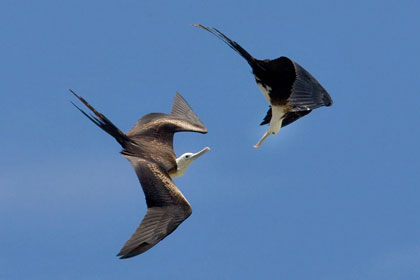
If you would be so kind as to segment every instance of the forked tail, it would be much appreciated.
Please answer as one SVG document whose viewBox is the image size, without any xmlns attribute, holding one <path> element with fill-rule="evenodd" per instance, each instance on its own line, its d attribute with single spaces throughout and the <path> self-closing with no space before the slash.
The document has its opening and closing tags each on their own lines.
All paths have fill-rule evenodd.
<svg viewBox="0 0 420 280">
<path fill-rule="evenodd" d="M 256 65 L 256 59 L 237 43 L 229 38 L 221 32 L 215 28 L 209 27 L 204 26 L 200 24 L 193 24 L 193 26 L 201 28 L 213 34 L 222 40 L 230 47 L 238 53 L 244 58 L 246 59 L 249 64 L 253 67 Z"/>
<path fill-rule="evenodd" d="M 72 102 L 71 103 L 81 112 L 94 123 L 106 132 L 115 138 L 121 145 L 121 146 L 125 147 L 128 142 L 132 141 L 119 129 L 109 120 L 102 114 L 99 112 L 94 108 L 83 98 L 75 93 L 73 90 L 69 89 L 71 93 L 75 95 L 78 99 L 92 111 L 96 116 L 88 114 Z"/>
</svg>

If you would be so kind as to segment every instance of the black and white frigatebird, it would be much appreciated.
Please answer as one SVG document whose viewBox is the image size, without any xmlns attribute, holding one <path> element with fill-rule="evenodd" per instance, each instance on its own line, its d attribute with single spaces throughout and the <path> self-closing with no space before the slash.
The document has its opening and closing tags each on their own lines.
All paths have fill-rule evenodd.
<svg viewBox="0 0 420 280">
<path fill-rule="evenodd" d="M 263 121 L 260 125 L 269 124 L 268 130 L 254 147 L 258 149 L 268 136 L 273 135 L 279 132 L 280 128 L 285 126 L 310 113 L 312 110 L 322 106 L 331 106 L 333 102 L 329 94 L 312 75 L 301 66 L 292 60 L 283 56 L 273 60 L 268 59 L 260 60 L 255 58 L 251 55 L 237 43 L 229 38 L 217 29 L 204 26 L 200 24 L 194 24 L 194 26 L 201 28 L 210 32 L 222 40 L 244 58 L 251 67 L 257 84 L 270 105 L 270 107 Z"/>
<path fill-rule="evenodd" d="M 132 129 L 125 134 L 103 115 L 96 110 L 83 98 L 70 90 L 78 99 L 92 111 L 94 115 L 88 114 L 74 104 L 82 113 L 98 126 L 116 139 L 123 149 L 121 153 L 130 162 L 136 173 L 143 189 L 148 209 L 144 218 L 132 236 L 125 244 L 117 256 L 121 258 L 130 258 L 148 250 L 174 231 L 192 213 L 191 206 L 170 177 L 178 177 L 184 175 L 187 168 L 192 162 L 211 149 L 207 147 L 197 153 L 186 153 L 176 159 L 173 148 L 173 133 L 185 131 L 207 133 L 207 129 L 182 96 L 178 92 L 174 99 L 174 103 L 170 114 L 156 113 L 147 114 L 140 119 Z"/>
</svg>

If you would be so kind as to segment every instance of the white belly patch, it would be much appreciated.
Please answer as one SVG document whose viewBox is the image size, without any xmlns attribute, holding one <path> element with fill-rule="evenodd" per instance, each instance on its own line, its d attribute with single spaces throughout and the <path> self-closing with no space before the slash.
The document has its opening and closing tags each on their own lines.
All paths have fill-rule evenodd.
<svg viewBox="0 0 420 280">
<path fill-rule="evenodd" d="M 271 93 L 271 89 L 270 87 L 266 85 L 265 88 L 257 79 L 257 84 L 259 88 L 263 94 L 269 104 L 271 104 L 269 94 L 270 91 Z"/>
</svg>

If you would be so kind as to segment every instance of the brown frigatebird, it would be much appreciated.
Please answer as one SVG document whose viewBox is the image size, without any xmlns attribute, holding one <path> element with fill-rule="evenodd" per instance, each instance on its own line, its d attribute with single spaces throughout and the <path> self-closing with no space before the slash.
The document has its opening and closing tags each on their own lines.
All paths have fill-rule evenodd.
<svg viewBox="0 0 420 280">
<path fill-rule="evenodd" d="M 120 153 L 130 162 L 136 173 L 143 189 L 147 206 L 147 213 L 134 233 L 125 244 L 117 256 L 121 258 L 130 258 L 148 250 L 174 231 L 192 213 L 191 206 L 170 177 L 178 177 L 184 175 L 187 168 L 192 162 L 211 149 L 207 147 L 197 153 L 186 153 L 176 159 L 173 147 L 173 133 L 186 131 L 207 133 L 207 129 L 182 96 L 178 92 L 174 99 L 172 110 L 170 114 L 156 113 L 151 113 L 144 116 L 138 121 L 132 129 L 124 133 L 102 114 L 95 109 L 83 98 L 70 90 L 78 99 L 92 111 L 94 115 L 88 114 L 73 103 L 82 113 L 98 126 L 116 139 L 123 149 Z"/>
</svg>

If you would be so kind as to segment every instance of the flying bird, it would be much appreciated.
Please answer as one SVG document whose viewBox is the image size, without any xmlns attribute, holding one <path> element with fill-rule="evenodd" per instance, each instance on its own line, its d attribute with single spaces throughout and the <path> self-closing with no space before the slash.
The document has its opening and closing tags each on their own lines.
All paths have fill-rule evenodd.
<svg viewBox="0 0 420 280">
<path fill-rule="evenodd" d="M 134 233 L 125 244 L 117 256 L 123 259 L 132 257 L 147 251 L 171 233 L 186 219 L 192 214 L 191 206 L 173 181 L 171 177 L 183 176 L 189 165 L 211 149 L 207 147 L 197 153 L 186 153 L 176 158 L 173 148 L 173 133 L 185 131 L 207 133 L 207 129 L 182 96 L 176 92 L 171 114 L 151 113 L 144 116 L 138 121 L 132 129 L 124 133 L 102 114 L 96 110 L 83 98 L 70 90 L 78 99 L 92 111 L 94 115 L 85 112 L 72 102 L 74 106 L 99 127 L 116 139 L 123 149 L 120 153 L 130 162 L 136 173 L 143 189 L 147 206 L 147 213 Z"/>
<path fill-rule="evenodd" d="M 268 59 L 260 60 L 255 58 L 251 55 L 237 43 L 215 28 L 210 28 L 197 23 L 192 26 L 201 28 L 210 32 L 222 40 L 245 59 L 252 68 L 255 79 L 258 86 L 269 103 L 270 107 L 261 125 L 269 124 L 268 130 L 253 148 L 259 148 L 264 141 L 270 136 L 279 132 L 280 128 L 285 126 L 310 113 L 312 110 L 322 106 L 331 106 L 333 102 L 330 96 L 327 92 L 313 76 L 301 66 L 292 60 L 283 56 L 272 60 Z"/>
</svg>

